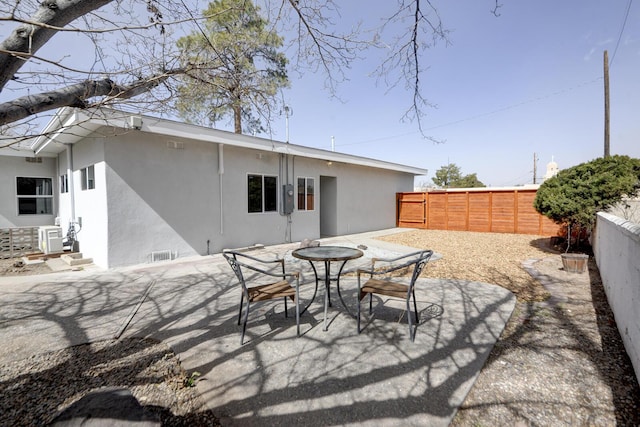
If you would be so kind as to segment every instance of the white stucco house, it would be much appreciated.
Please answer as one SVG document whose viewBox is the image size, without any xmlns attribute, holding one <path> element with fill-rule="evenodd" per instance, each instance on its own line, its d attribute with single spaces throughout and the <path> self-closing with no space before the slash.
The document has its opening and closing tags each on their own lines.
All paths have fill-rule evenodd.
<svg viewBox="0 0 640 427">
<path fill-rule="evenodd" d="M 46 126 L 41 137 L 27 144 L 26 149 L 0 148 L 0 228 L 61 224 L 65 235 L 70 224 L 75 224 L 80 251 L 100 266 L 107 268 L 148 262 L 158 253 L 169 253 L 174 257 L 211 254 L 228 247 L 241 247 L 256 244 L 274 244 L 395 227 L 396 218 L 395 193 L 413 190 L 414 176 L 428 173 L 424 169 L 191 125 L 174 121 L 107 109 L 89 110 L 62 108 Z"/>
</svg>

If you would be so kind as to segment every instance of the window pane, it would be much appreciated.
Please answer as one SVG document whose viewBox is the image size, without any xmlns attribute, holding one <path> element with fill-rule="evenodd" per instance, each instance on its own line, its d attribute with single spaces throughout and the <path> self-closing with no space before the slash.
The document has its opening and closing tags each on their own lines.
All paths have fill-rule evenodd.
<svg viewBox="0 0 640 427">
<path fill-rule="evenodd" d="M 36 185 L 35 178 L 31 178 L 17 177 L 17 195 L 36 195 L 36 189 L 35 191 Z"/>
<path fill-rule="evenodd" d="M 262 176 L 258 175 L 248 175 L 248 212 L 253 213 L 258 212 L 262 212 Z"/>
<path fill-rule="evenodd" d="M 81 170 L 81 186 L 82 190 L 87 190 L 96 188 L 95 187 L 94 165 L 88 167 Z"/>
<path fill-rule="evenodd" d="M 87 190 L 87 169 L 85 168 L 84 167 L 81 171 L 81 189 L 83 190 Z"/>
<path fill-rule="evenodd" d="M 297 193 L 297 205 L 299 210 L 306 210 L 305 195 L 305 179 L 303 178 L 298 178 Z"/>
<path fill-rule="evenodd" d="M 264 179 L 264 212 L 270 212 L 277 211 L 277 178 L 265 176 Z"/>
<path fill-rule="evenodd" d="M 314 208 L 314 179 L 312 178 L 307 178 L 307 199 L 306 197 L 307 203 L 307 210 L 313 210 Z"/>
<path fill-rule="evenodd" d="M 21 177 L 17 177 L 17 195 L 52 195 L 52 178 L 39 178 Z"/>
<path fill-rule="evenodd" d="M 67 174 L 65 174 L 60 176 L 60 192 L 63 193 L 67 193 L 68 191 L 68 181 Z"/>
<path fill-rule="evenodd" d="M 18 199 L 18 212 L 20 215 L 31 214 L 52 214 L 53 211 L 52 206 L 52 198 L 30 198 L 22 197 Z"/>
<path fill-rule="evenodd" d="M 92 165 L 87 168 L 87 189 L 94 189 L 95 187 L 95 179 L 94 166 Z"/>
</svg>

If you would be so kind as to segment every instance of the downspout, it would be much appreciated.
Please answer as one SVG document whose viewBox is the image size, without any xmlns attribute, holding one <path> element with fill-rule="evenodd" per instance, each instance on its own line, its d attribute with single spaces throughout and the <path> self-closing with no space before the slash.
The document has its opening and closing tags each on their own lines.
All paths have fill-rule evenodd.
<svg viewBox="0 0 640 427">
<path fill-rule="evenodd" d="M 67 172 L 68 188 L 70 199 L 70 222 L 74 224 L 76 220 L 75 209 L 75 190 L 73 177 L 72 150 L 72 144 L 65 144 L 66 146 Z"/>
<path fill-rule="evenodd" d="M 219 199 L 220 213 L 220 235 L 224 234 L 224 217 L 223 194 L 223 181 L 224 169 L 223 148 L 223 144 L 219 142 L 218 147 L 218 160 L 219 160 L 218 164 L 219 186 L 219 193 L 220 201 Z"/>
</svg>

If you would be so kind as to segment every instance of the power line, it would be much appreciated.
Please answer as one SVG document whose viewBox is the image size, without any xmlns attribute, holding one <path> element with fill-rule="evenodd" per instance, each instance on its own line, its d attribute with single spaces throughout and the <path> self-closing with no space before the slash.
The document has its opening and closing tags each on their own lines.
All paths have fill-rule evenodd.
<svg viewBox="0 0 640 427">
<path fill-rule="evenodd" d="M 619 34 L 613 54 L 610 62 L 609 65 L 611 67 L 615 58 L 621 39 L 629 16 L 632 3 L 633 0 L 629 0 L 624 18 Z"/>
<path fill-rule="evenodd" d="M 555 97 L 597 82 L 603 79 L 601 76 L 596 78 L 571 87 L 560 90 L 552 93 L 527 100 L 496 109 L 492 111 L 478 114 L 461 119 L 448 122 L 424 129 L 424 131 L 429 131 L 481 118 L 520 107 L 529 104 Z M 343 146 L 356 145 L 403 137 L 421 133 L 417 131 L 407 133 L 388 136 L 350 143 L 340 144 L 337 145 Z"/>
</svg>

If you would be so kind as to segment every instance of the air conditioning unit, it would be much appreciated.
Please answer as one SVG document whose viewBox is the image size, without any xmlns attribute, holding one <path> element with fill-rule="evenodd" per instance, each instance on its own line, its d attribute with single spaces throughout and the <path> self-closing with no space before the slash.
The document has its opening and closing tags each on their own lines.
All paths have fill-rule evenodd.
<svg viewBox="0 0 640 427">
<path fill-rule="evenodd" d="M 63 238 L 62 233 L 62 228 L 57 226 L 39 226 L 38 240 L 39 248 L 43 253 L 48 254 L 63 251 L 63 246 L 62 242 Z"/>
</svg>

